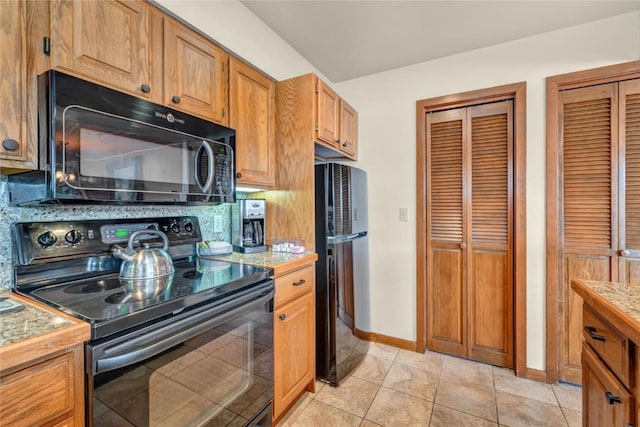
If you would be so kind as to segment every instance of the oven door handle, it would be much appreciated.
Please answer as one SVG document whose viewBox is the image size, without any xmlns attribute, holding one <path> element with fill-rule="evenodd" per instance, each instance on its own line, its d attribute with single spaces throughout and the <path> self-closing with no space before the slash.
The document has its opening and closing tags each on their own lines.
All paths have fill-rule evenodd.
<svg viewBox="0 0 640 427">
<path fill-rule="evenodd" d="M 94 375 L 131 365 L 140 362 L 182 343 L 212 328 L 241 315 L 251 308 L 264 304 L 273 298 L 273 290 L 269 294 L 255 298 L 255 294 L 246 295 L 241 301 L 233 300 L 233 305 L 228 311 L 211 316 L 211 312 L 206 311 L 186 319 L 174 326 L 180 327 L 180 331 L 166 336 L 148 345 L 142 346 L 133 346 L 129 345 L 117 346 L 113 349 L 116 353 L 112 356 L 96 360 L 94 368 Z M 118 347 L 124 347 L 119 353 Z M 203 318 L 211 317 L 203 322 Z"/>
</svg>

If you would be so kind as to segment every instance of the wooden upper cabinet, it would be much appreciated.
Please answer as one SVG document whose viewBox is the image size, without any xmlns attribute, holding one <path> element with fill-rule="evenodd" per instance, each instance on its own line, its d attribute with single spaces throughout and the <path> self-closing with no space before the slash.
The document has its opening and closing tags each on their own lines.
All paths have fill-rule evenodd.
<svg viewBox="0 0 640 427">
<path fill-rule="evenodd" d="M 177 22 L 167 17 L 164 22 L 164 104 L 176 109 L 205 118 L 224 125 L 228 125 L 228 113 L 226 112 L 228 104 L 228 54 L 203 37 L 190 30 Z"/>
<path fill-rule="evenodd" d="M 350 157 L 355 159 L 357 155 L 358 131 L 358 112 L 345 101 L 341 99 L 340 104 L 340 128 L 339 149 Z"/>
<path fill-rule="evenodd" d="M 275 186 L 275 83 L 268 77 L 241 61 L 231 57 L 229 64 L 229 90 L 230 94 L 229 107 L 229 126 L 236 130 L 236 168 L 238 185 L 243 185 L 264 188 L 271 188 Z"/>
<path fill-rule="evenodd" d="M 357 160 L 358 120 L 358 113 L 323 81 L 314 74 L 306 74 L 276 83 L 277 93 L 278 123 L 279 129 L 284 129 L 288 127 L 288 120 L 300 125 L 300 129 L 295 129 L 296 137 L 300 140 L 313 140 L 316 158 L 323 160 Z M 282 137 L 282 132 L 278 129 L 278 139 Z M 298 142 L 292 139 L 292 143 Z"/>
<path fill-rule="evenodd" d="M 26 35 L 26 11 L 24 2 L 10 1 L 1 1 L 0 6 L 0 61 L 0 94 L 3 101 L 0 106 L 0 168 L 16 168 L 35 169 L 37 165 L 34 150 L 29 149 L 27 138 L 27 86 L 26 53 L 27 46 Z"/>
<path fill-rule="evenodd" d="M 340 99 L 338 95 L 327 85 L 319 79 L 316 86 L 317 98 L 317 115 L 316 130 L 317 140 L 325 143 L 335 148 L 338 148 L 340 127 L 339 128 L 340 109 L 339 105 Z"/>
<path fill-rule="evenodd" d="M 152 48 L 151 43 L 151 8 L 142 2 L 117 0 L 107 1 L 84 1 L 54 0 L 50 2 L 51 46 L 51 67 L 95 80 L 119 90 L 128 92 L 140 97 L 151 99 L 162 88 L 155 85 L 151 75 Z"/>
</svg>

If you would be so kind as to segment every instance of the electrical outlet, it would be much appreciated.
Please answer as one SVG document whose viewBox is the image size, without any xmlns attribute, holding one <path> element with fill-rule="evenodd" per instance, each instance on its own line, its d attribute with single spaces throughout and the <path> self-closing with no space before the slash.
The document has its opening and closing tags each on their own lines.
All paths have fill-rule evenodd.
<svg viewBox="0 0 640 427">
<path fill-rule="evenodd" d="M 402 222 L 408 222 L 408 208 L 399 208 L 399 220 Z"/>
</svg>

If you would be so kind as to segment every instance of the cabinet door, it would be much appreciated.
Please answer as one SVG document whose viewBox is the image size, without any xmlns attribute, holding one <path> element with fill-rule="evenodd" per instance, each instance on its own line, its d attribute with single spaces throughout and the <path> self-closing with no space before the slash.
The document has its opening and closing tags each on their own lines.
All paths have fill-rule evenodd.
<svg viewBox="0 0 640 427">
<path fill-rule="evenodd" d="M 35 161 L 35 155 L 29 151 L 27 146 L 26 115 L 27 101 L 26 42 L 26 18 L 25 1 L 0 1 L 0 8 L 0 70 L 0 95 L 3 101 L 0 105 L 0 156 L 2 167 L 17 167 L 34 168 L 38 165 L 28 163 Z"/>
<path fill-rule="evenodd" d="M 315 330 L 314 293 L 310 292 L 275 310 L 274 329 L 274 418 L 278 418 L 315 376 Z"/>
<path fill-rule="evenodd" d="M 316 90 L 317 92 L 317 111 L 316 134 L 317 140 L 325 143 L 334 148 L 338 148 L 339 130 L 339 120 L 340 108 L 339 104 L 340 98 L 328 85 L 318 79 Z"/>
<path fill-rule="evenodd" d="M 340 103 L 340 139 L 339 137 L 340 150 L 353 159 L 357 159 L 358 127 L 358 114 L 356 110 L 343 100 L 341 100 Z"/>
<path fill-rule="evenodd" d="M 235 58 L 231 58 L 229 66 L 230 98 L 230 127 L 236 130 L 236 162 L 237 182 L 240 185 L 267 187 L 275 187 L 275 84 L 271 79 Z"/>
<path fill-rule="evenodd" d="M 171 107 L 224 125 L 228 125 L 228 115 L 225 111 L 228 105 L 228 55 L 209 41 L 182 25 L 166 17 L 164 23 L 164 89 L 165 104 Z"/>
<path fill-rule="evenodd" d="M 75 399 L 76 375 L 74 364 L 74 352 L 69 352 L 2 377 L 0 383 L 0 425 L 13 425 L 26 426 L 43 424 L 73 410 L 76 403 Z M 84 402 L 78 402 L 81 406 Z"/>
<path fill-rule="evenodd" d="M 632 398 L 630 394 L 600 360 L 589 346 L 584 344 L 582 354 L 583 388 L 583 427 L 624 426 L 632 421 Z"/>
<path fill-rule="evenodd" d="M 55 0 L 51 2 L 51 67 L 70 72 L 98 81 L 119 90 L 150 99 L 153 91 L 162 89 L 153 87 L 150 74 L 151 66 L 150 8 L 140 1 L 128 0 L 99 1 Z"/>
</svg>

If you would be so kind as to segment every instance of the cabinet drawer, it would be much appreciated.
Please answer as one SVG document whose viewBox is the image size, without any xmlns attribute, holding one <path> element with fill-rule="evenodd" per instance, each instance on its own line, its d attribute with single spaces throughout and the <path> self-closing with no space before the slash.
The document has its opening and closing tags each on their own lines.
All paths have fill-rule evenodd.
<svg viewBox="0 0 640 427">
<path fill-rule="evenodd" d="M 37 425 L 66 413 L 74 408 L 74 366 L 73 353 L 65 353 L 65 354 L 2 377 L 0 389 L 0 425 L 30 426 Z"/>
<path fill-rule="evenodd" d="M 613 327 L 586 306 L 583 308 L 583 333 L 585 340 L 605 362 L 625 386 L 630 387 L 630 366 L 629 343 L 627 339 Z"/>
<path fill-rule="evenodd" d="M 277 307 L 304 294 L 312 291 L 315 280 L 315 272 L 314 265 L 308 265 L 304 267 L 286 274 L 275 279 L 275 289 L 276 289 L 274 301 L 275 306 Z"/>
</svg>

